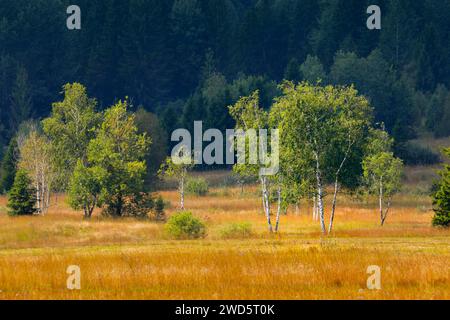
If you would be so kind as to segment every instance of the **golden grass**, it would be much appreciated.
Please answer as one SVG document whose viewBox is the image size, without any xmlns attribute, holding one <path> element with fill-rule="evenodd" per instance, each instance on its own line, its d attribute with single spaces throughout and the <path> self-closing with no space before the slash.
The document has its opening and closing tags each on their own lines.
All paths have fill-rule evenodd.
<svg viewBox="0 0 450 320">
<path fill-rule="evenodd" d="M 207 222 L 208 235 L 205 239 L 192 241 L 176 241 L 165 238 L 162 224 L 130 219 L 117 220 L 103 219 L 97 215 L 90 221 L 82 221 L 82 213 L 69 210 L 62 196 L 46 217 L 9 218 L 4 212 L 5 199 L 0 197 L 0 299 L 450 299 L 450 231 L 432 228 L 430 224 L 432 214 L 429 199 L 424 196 L 401 195 L 397 199 L 385 227 L 380 228 L 374 200 L 359 202 L 350 198 L 340 198 L 334 235 L 322 239 L 318 223 L 311 220 L 309 204 L 302 203 L 300 214 L 295 215 L 293 210 L 281 218 L 281 232 L 277 235 L 268 235 L 256 187 L 247 187 L 243 196 L 238 189 L 214 189 L 209 196 L 200 198 L 187 197 L 186 206 Z M 220 233 L 224 226 L 236 222 L 250 222 L 254 234 L 248 239 L 222 240 Z M 382 271 L 382 290 L 373 291 L 366 288 L 367 268 L 371 265 L 379 265 Z M 81 291 L 66 290 L 66 270 L 69 265 L 81 266 Z M 176 211 L 178 197 L 175 192 L 166 191 L 161 194 L 172 203 L 169 214 Z"/>
</svg>

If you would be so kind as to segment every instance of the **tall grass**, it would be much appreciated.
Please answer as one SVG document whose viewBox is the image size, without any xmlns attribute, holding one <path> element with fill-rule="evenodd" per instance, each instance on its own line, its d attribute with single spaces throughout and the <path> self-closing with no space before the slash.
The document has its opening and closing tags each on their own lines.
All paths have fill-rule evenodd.
<svg viewBox="0 0 450 320">
<path fill-rule="evenodd" d="M 206 239 L 185 241 L 165 238 L 164 225 L 131 219 L 113 220 L 102 218 L 97 212 L 91 221 L 82 221 L 82 213 L 69 210 L 62 196 L 45 217 L 9 217 L 0 210 L 0 299 L 277 299 L 450 299 L 450 230 L 431 228 L 431 205 L 427 196 L 419 195 L 401 195 L 396 200 L 385 227 L 380 228 L 374 199 L 356 200 L 347 196 L 339 199 L 335 232 L 331 237 L 321 238 L 319 225 L 313 221 L 310 203 L 302 203 L 298 216 L 291 207 L 287 216 L 281 216 L 280 234 L 268 235 L 257 188 L 248 186 L 242 195 L 239 188 L 229 188 L 226 194 L 217 189 L 205 197 L 187 196 L 185 207 L 207 223 L 208 233 Z M 366 288 L 367 268 L 371 265 L 379 265 L 382 271 L 382 290 L 372 291 Z M 69 265 L 78 265 L 81 269 L 81 291 L 66 290 L 66 270 Z M 223 237 L 223 229 L 235 223 L 251 224 L 251 232 L 244 237 Z M 176 211 L 178 200 L 177 192 L 162 192 L 163 197 L 172 203 L 169 216 Z M 5 199 L 0 197 L 0 208 L 5 206 Z"/>
</svg>

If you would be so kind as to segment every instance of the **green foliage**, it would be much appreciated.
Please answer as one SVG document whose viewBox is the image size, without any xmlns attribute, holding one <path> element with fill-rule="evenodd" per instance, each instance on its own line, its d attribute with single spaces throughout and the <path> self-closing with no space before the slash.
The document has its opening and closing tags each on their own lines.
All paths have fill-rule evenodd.
<svg viewBox="0 0 450 320">
<path fill-rule="evenodd" d="M 148 193 L 140 192 L 142 193 L 136 193 L 129 196 L 124 199 L 123 212 L 122 216 L 127 216 L 139 218 L 148 218 L 152 215 L 155 208 L 155 201 L 152 195 Z M 115 217 L 117 213 L 111 210 L 116 210 L 116 208 L 109 206 L 102 213 L 111 216 Z"/>
<path fill-rule="evenodd" d="M 146 171 L 146 164 L 144 159 L 148 149 L 149 142 L 145 134 L 138 134 L 138 130 L 135 124 L 134 116 L 127 112 L 127 101 L 119 101 L 117 104 L 106 110 L 103 121 L 97 133 L 96 137 L 89 142 L 87 156 L 88 162 L 95 172 L 106 173 L 101 175 L 102 179 L 100 182 L 101 188 L 101 195 L 100 200 L 107 207 L 105 211 L 114 216 L 118 217 L 128 214 L 124 211 L 126 198 L 138 195 L 143 189 L 144 176 Z"/>
<path fill-rule="evenodd" d="M 107 178 L 107 173 L 104 168 L 96 166 L 92 167 L 88 167 L 83 164 L 81 160 L 79 160 L 71 177 L 68 190 L 68 201 L 71 207 L 76 210 L 82 209 L 84 212 L 85 218 L 90 218 L 96 206 L 101 206 L 102 202 L 101 196 L 102 190 L 102 182 Z"/>
<path fill-rule="evenodd" d="M 364 159 L 363 164 L 364 178 L 365 178 L 370 191 L 378 195 L 379 195 L 381 187 L 385 197 L 390 197 L 400 190 L 401 184 L 401 179 L 403 172 L 403 164 L 401 160 L 394 157 L 393 153 L 389 152 L 382 152 L 368 156 Z"/>
<path fill-rule="evenodd" d="M 209 190 L 209 185 L 207 181 L 203 178 L 191 178 L 187 180 L 186 185 L 186 191 L 191 194 L 198 196 L 206 196 Z"/>
<path fill-rule="evenodd" d="M 257 90 L 250 95 L 251 96 L 242 97 L 233 105 L 228 107 L 230 114 L 236 123 L 235 130 L 243 130 L 245 133 L 252 129 L 256 130 L 257 133 L 259 129 L 267 129 L 269 124 L 268 114 L 260 105 L 260 100 L 259 91 Z M 244 164 L 238 163 L 233 166 L 233 171 L 238 174 L 244 177 L 258 177 L 260 168 L 261 168 L 262 164 L 252 164 L 249 158 L 250 156 L 250 149 L 251 137 L 246 135 L 245 140 L 245 152 L 246 160 Z"/>
<path fill-rule="evenodd" d="M 165 229 L 168 235 L 176 239 L 193 239 L 202 238 L 206 236 L 206 227 L 204 223 L 199 219 L 193 216 L 191 212 L 186 211 L 177 213 L 170 217 L 166 225 L 165 224 Z"/>
<path fill-rule="evenodd" d="M 78 160 L 87 163 L 87 148 L 90 141 L 94 138 L 96 129 L 100 121 L 101 114 L 96 113 L 95 109 L 97 104 L 96 100 L 88 97 L 84 86 L 78 83 L 64 85 L 63 89 L 64 96 L 64 100 L 53 104 L 51 116 L 42 121 L 44 131 L 51 141 L 52 152 L 55 156 L 55 160 L 59 174 L 58 180 L 63 190 L 67 187 L 67 177 L 71 175 L 74 170 Z"/>
<path fill-rule="evenodd" d="M 441 179 L 437 186 L 437 190 L 433 196 L 433 202 L 435 214 L 433 221 L 433 226 L 439 226 L 450 227 L 450 165 L 445 165 L 444 170 L 440 173 Z M 450 157 L 450 148 L 445 150 L 446 155 Z"/>
<path fill-rule="evenodd" d="M 7 149 L 6 153 L 3 158 L 0 169 L 0 193 L 4 193 L 9 191 L 14 183 L 14 179 L 16 174 L 17 167 L 18 149 L 17 141 L 14 137 L 10 142 Z"/>
<path fill-rule="evenodd" d="M 12 216 L 21 215 L 33 215 L 36 211 L 36 191 L 31 185 L 31 180 L 28 176 L 27 172 L 23 170 L 18 170 L 15 177 L 13 185 L 8 195 L 8 203 L 7 205 L 9 209 L 8 214 Z"/>
<path fill-rule="evenodd" d="M 233 223 L 228 225 L 224 227 L 220 230 L 220 234 L 221 238 L 226 239 L 242 239 L 251 237 L 253 235 L 252 226 L 250 223 L 246 222 L 241 222 L 243 223 Z"/>
<path fill-rule="evenodd" d="M 324 176 L 325 180 L 334 181 L 335 175 L 343 160 L 347 158 L 340 173 L 341 181 L 344 185 L 351 186 L 360 174 L 361 153 L 372 117 L 372 109 L 366 99 L 358 94 L 353 87 L 314 86 L 307 83 L 302 83 L 296 86 L 289 81 L 283 85 L 284 95 L 277 100 L 271 112 L 271 121 L 279 124 L 281 145 L 280 150 L 281 162 L 288 171 L 287 165 L 293 167 L 290 172 L 299 172 L 305 177 L 315 173 L 311 169 L 316 167 L 317 161 L 321 172 Z"/>
<path fill-rule="evenodd" d="M 439 83 L 450 88 L 450 51 L 449 38 L 450 22 L 444 13 L 450 11 L 450 1 L 424 1 L 386 0 L 379 4 L 382 8 L 382 31 L 366 29 L 368 1 L 279 0 L 275 1 L 225 0 L 221 1 L 188 0 L 118 1 L 112 2 L 79 0 L 80 7 L 86 8 L 82 38 L 78 33 L 60 32 L 65 26 L 59 22 L 66 17 L 59 0 L 50 0 L 45 3 L 5 0 L 2 7 L 0 70 L 0 150 L 14 135 L 19 117 L 14 116 L 15 105 L 32 106 L 32 114 L 18 112 L 27 117 L 41 118 L 47 116 L 48 106 L 58 97 L 55 88 L 72 79 L 82 79 L 103 107 L 127 94 L 136 105 L 145 105 L 151 110 L 160 104 L 162 112 L 169 116 L 174 102 L 182 98 L 180 110 L 185 109 L 183 128 L 190 122 L 189 110 L 194 110 L 192 117 L 209 123 L 217 117 L 218 128 L 230 124 L 227 110 L 219 106 L 235 103 L 240 96 L 246 96 L 258 88 L 261 92 L 262 107 L 268 108 L 263 86 L 253 87 L 255 75 L 267 75 L 267 87 L 273 88 L 273 80 L 279 81 L 288 69 L 286 76 L 292 80 L 298 80 L 298 64 L 306 60 L 308 56 L 316 56 L 324 70 L 329 70 L 338 51 L 352 52 L 360 59 L 366 59 L 376 50 L 379 56 L 363 69 L 358 62 L 353 66 L 363 73 L 348 77 L 360 92 L 368 97 L 374 107 L 377 121 L 384 121 L 389 131 L 396 138 L 408 136 L 422 118 L 414 118 L 402 81 L 407 81 L 407 91 L 416 89 L 424 92 L 434 92 Z M 446 133 L 445 122 L 448 117 L 430 117 L 439 121 L 428 127 L 440 135 Z M 164 125 L 177 125 L 182 111 L 164 119 Z M 236 96 L 232 89 L 234 81 L 247 90 Z M 29 25 L 38 25 L 43 18 L 46 22 L 37 33 Z M 318 74 L 312 71 L 313 76 L 303 75 L 304 79 L 315 82 Z M 184 108 L 193 95 L 197 96 L 194 105 Z M 50 61 L 55 52 L 65 52 Z M 339 72 L 339 80 L 345 79 L 345 72 Z M 221 87 L 224 83 L 219 74 L 227 80 L 227 86 Z M 211 81 L 204 81 L 215 74 Z M 355 60 L 348 59 L 349 66 Z"/>
<path fill-rule="evenodd" d="M 322 233 L 326 233 L 323 198 L 324 194 L 324 185 L 329 182 L 333 182 L 335 188 L 328 232 L 332 230 L 335 209 L 338 192 L 341 186 L 353 189 L 358 186 L 358 180 L 362 170 L 361 165 L 366 141 L 372 118 L 372 110 L 366 98 L 360 95 L 353 87 L 349 87 L 312 85 L 306 82 L 296 85 L 291 82 L 284 82 L 283 87 L 283 95 L 277 99 L 270 113 L 270 122 L 276 124 L 280 131 L 280 161 L 285 184 L 291 182 L 298 194 L 311 194 L 313 182 L 317 191 L 311 195 L 318 197 Z"/>
</svg>

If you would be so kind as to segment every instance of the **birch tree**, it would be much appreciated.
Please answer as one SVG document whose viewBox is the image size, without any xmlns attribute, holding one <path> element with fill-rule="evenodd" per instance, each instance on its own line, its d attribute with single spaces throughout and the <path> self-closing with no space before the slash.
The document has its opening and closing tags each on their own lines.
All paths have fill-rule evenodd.
<svg viewBox="0 0 450 320">
<path fill-rule="evenodd" d="M 395 157 L 392 152 L 381 152 L 364 158 L 363 164 L 364 172 L 364 177 L 367 182 L 368 187 L 371 192 L 378 195 L 379 201 L 379 210 L 381 227 L 383 226 L 388 215 L 391 205 L 393 196 L 400 190 L 401 184 L 401 178 L 403 170 L 403 164 L 402 160 Z"/>
<path fill-rule="evenodd" d="M 279 97 L 273 107 L 273 112 L 279 120 L 280 138 L 282 142 L 282 153 L 285 158 L 282 163 L 296 163 L 303 176 L 309 180 L 313 174 L 315 180 L 317 203 L 320 224 L 323 234 L 332 232 L 338 193 L 342 184 L 349 185 L 355 184 L 361 171 L 362 151 L 372 117 L 372 109 L 366 99 L 358 94 L 354 87 L 315 86 L 305 83 L 295 85 L 291 82 L 285 82 L 282 87 L 283 95 Z M 333 182 L 333 197 L 328 230 L 325 221 L 325 208 L 324 203 L 325 187 L 328 182 Z"/>
<path fill-rule="evenodd" d="M 391 206 L 392 198 L 399 190 L 401 186 L 401 178 L 403 171 L 403 164 L 401 160 L 394 157 L 392 150 L 394 141 L 385 130 L 384 122 L 379 129 L 371 129 L 369 132 L 369 138 L 365 150 L 366 157 L 363 161 L 363 175 L 368 192 L 378 196 L 379 208 L 379 213 L 381 226 L 383 226 L 388 215 Z"/>
<path fill-rule="evenodd" d="M 180 209 L 183 210 L 185 209 L 185 190 L 186 180 L 188 176 L 188 172 L 192 169 L 194 165 L 194 161 L 190 150 L 186 150 L 183 148 L 174 151 L 178 156 L 178 161 L 173 161 L 172 157 L 168 157 L 165 161 L 161 166 L 159 172 L 158 172 L 160 177 L 165 177 L 176 178 L 178 181 L 178 190 L 180 197 Z"/>
<path fill-rule="evenodd" d="M 55 163 L 58 173 L 58 179 L 61 189 L 65 190 L 68 185 L 69 177 L 71 176 L 79 159 L 85 166 L 87 162 L 88 144 L 94 137 L 101 120 L 101 114 L 96 112 L 95 109 L 97 104 L 96 100 L 88 97 L 85 87 L 78 83 L 64 85 L 63 89 L 64 97 L 63 101 L 53 103 L 51 116 L 42 121 L 43 126 L 43 130 L 50 140 L 52 151 L 55 156 Z"/>
<path fill-rule="evenodd" d="M 49 140 L 44 136 L 35 130 L 30 132 L 26 138 L 22 140 L 19 146 L 20 154 L 20 159 L 18 165 L 19 169 L 24 169 L 30 176 L 34 185 L 36 193 L 36 206 L 38 214 L 46 214 L 50 205 L 50 198 L 56 175 L 53 154 L 51 151 Z"/>
<path fill-rule="evenodd" d="M 278 232 L 281 209 L 282 193 L 280 175 L 278 174 L 271 176 L 262 175 L 260 171 L 266 167 L 260 155 L 270 156 L 271 150 L 262 150 L 264 145 L 261 134 L 262 130 L 266 130 L 270 129 L 269 118 L 269 114 L 260 107 L 259 95 L 259 91 L 255 91 L 249 97 L 243 97 L 234 105 L 229 107 L 230 114 L 236 122 L 236 139 L 239 145 L 245 145 L 245 150 L 237 150 L 241 157 L 238 157 L 238 163 L 234 165 L 233 170 L 240 175 L 246 177 L 258 177 L 261 185 L 261 196 L 264 213 L 267 221 L 269 232 L 273 232 L 274 230 L 271 219 L 270 190 L 271 185 L 275 185 L 277 189 L 277 202 L 278 200 L 275 230 L 275 232 Z M 275 139 L 271 139 L 272 145 Z M 260 157 L 258 162 L 258 150 Z M 276 146 L 271 145 L 272 149 Z M 246 139 L 243 141 L 239 139 Z"/>
</svg>

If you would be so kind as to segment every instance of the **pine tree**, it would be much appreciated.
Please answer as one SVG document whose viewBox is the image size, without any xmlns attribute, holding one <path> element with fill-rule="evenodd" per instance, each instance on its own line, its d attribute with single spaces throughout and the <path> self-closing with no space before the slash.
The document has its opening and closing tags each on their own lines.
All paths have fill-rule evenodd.
<svg viewBox="0 0 450 320">
<path fill-rule="evenodd" d="M 25 170 L 18 170 L 15 177 L 14 183 L 9 194 L 8 203 L 7 205 L 9 209 L 8 214 L 12 216 L 21 215 L 31 215 L 36 212 L 35 203 L 36 205 L 35 191 L 33 187 L 31 187 L 31 180 Z"/>
<path fill-rule="evenodd" d="M 434 198 L 433 200 L 435 215 L 433 219 L 433 226 L 439 226 L 450 227 L 450 165 L 446 165 L 444 169 L 441 173 L 441 180 L 439 183 L 437 192 L 434 194 Z M 450 147 L 444 151 L 450 157 Z"/>
</svg>

